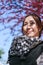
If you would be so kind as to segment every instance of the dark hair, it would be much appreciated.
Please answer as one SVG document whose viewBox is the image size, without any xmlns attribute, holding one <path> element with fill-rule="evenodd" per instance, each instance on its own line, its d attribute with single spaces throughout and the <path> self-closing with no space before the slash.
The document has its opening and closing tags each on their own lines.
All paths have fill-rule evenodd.
<svg viewBox="0 0 43 65">
<path fill-rule="evenodd" d="M 40 28 L 39 37 L 41 35 L 42 27 L 42 25 L 40 17 L 36 14 L 30 14 L 24 17 L 27 18 L 28 16 L 32 16 L 36 22 L 37 26 Z M 23 33 L 23 29 L 24 21 L 22 27 L 22 31 Z M 25 22 L 25 19 L 24 20 Z"/>
</svg>

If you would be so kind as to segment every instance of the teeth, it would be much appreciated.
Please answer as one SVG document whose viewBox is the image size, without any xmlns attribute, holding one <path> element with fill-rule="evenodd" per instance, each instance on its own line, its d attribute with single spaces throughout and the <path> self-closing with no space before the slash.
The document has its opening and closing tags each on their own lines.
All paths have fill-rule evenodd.
<svg viewBox="0 0 43 65">
<path fill-rule="evenodd" d="M 32 30 L 31 28 L 30 30 Z"/>
<path fill-rule="evenodd" d="M 32 29 L 31 29 L 27 31 L 32 31 Z"/>
<path fill-rule="evenodd" d="M 29 33 L 32 32 L 32 29 L 26 31 Z"/>
</svg>

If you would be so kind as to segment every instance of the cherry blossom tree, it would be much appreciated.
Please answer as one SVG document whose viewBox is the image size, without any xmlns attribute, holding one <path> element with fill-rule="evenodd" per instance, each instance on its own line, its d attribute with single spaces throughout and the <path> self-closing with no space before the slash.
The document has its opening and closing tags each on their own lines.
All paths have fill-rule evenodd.
<svg viewBox="0 0 43 65">
<path fill-rule="evenodd" d="M 30 13 L 35 13 L 40 16 L 41 20 L 43 21 L 43 1 L 41 0 L 1 0 L 0 3 L 0 25 L 2 22 L 3 26 L 3 27 L 0 31 L 2 31 L 7 28 L 8 28 L 12 31 L 10 32 L 13 36 L 14 35 L 16 34 L 13 32 L 17 31 L 16 32 L 18 31 L 19 32 L 15 35 L 19 35 L 17 34 L 21 33 L 21 27 L 23 25 L 20 25 L 23 21 L 26 15 L 28 15 Z M 19 25 L 20 27 L 18 27 Z M 12 24 L 12 25 L 11 26 L 11 24 Z M 19 29 L 16 29 L 17 28 Z M 42 22 L 42 23 L 43 23 L 43 22 Z"/>
</svg>

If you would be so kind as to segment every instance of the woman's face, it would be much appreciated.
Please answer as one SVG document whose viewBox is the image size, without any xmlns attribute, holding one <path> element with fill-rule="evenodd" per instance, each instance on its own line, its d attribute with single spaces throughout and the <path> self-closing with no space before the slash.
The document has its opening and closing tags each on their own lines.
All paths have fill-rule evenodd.
<svg viewBox="0 0 43 65">
<path fill-rule="evenodd" d="M 26 17 L 24 22 L 23 29 L 23 33 L 28 36 L 31 37 L 39 37 L 39 29 L 36 23 L 36 22 L 32 16 L 27 16 L 29 17 Z"/>
</svg>

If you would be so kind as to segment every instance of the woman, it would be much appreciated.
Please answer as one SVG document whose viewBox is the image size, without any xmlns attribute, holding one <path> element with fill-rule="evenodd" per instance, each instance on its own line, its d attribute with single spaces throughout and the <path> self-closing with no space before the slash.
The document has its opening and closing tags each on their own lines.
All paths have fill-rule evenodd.
<svg viewBox="0 0 43 65">
<path fill-rule="evenodd" d="M 43 41 L 40 40 L 41 33 L 42 29 L 42 26 L 40 18 L 35 14 L 31 14 L 27 16 L 26 16 L 23 22 L 22 30 L 23 34 L 23 35 L 16 38 L 15 37 L 11 45 L 9 52 L 9 56 L 8 60 L 10 65 L 37 65 L 37 59 L 41 54 L 43 51 L 42 47 L 43 49 Z"/>
</svg>

